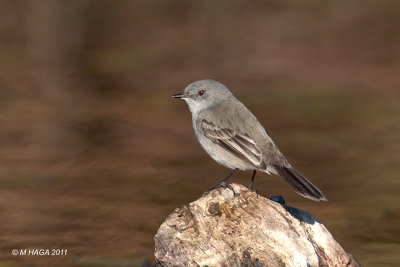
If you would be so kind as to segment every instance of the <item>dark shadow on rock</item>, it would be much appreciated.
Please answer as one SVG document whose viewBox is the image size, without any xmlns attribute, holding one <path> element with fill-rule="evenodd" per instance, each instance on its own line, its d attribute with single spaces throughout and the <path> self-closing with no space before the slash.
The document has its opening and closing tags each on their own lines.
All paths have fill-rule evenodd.
<svg viewBox="0 0 400 267">
<path fill-rule="evenodd" d="M 316 222 L 320 223 L 319 221 L 310 214 L 305 211 L 292 207 L 286 205 L 285 201 L 282 196 L 271 196 L 273 197 L 269 197 L 269 199 L 278 203 L 282 205 L 291 215 L 293 217 L 302 222 L 303 222 L 314 225 L 313 224 Z"/>
</svg>

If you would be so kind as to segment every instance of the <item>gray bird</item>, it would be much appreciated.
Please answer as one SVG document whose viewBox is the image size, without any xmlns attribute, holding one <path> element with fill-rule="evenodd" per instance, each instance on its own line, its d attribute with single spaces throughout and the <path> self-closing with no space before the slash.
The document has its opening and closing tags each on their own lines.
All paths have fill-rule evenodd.
<svg viewBox="0 0 400 267">
<path fill-rule="evenodd" d="M 233 175 L 237 170 L 252 170 L 253 174 L 248 188 L 254 191 L 253 184 L 256 171 L 261 171 L 269 174 L 273 173 L 281 176 L 296 192 L 304 197 L 317 201 L 322 200 L 327 200 L 321 191 L 290 165 L 263 127 L 256 118 L 243 103 L 236 99 L 227 87 L 221 83 L 213 80 L 200 80 L 190 84 L 185 88 L 183 93 L 173 95 L 173 98 L 180 98 L 185 100 L 192 114 L 192 122 L 196 138 L 204 150 L 218 163 L 233 170 L 218 184 L 210 188 L 213 189 L 220 187 L 225 187 L 230 189 L 235 193 L 232 187 L 226 183 L 227 179 Z"/>
</svg>

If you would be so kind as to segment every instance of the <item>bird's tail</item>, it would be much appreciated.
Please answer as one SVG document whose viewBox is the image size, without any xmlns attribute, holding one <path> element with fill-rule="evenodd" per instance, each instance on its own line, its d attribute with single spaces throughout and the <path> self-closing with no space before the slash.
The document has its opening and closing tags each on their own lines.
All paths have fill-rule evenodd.
<svg viewBox="0 0 400 267">
<path fill-rule="evenodd" d="M 297 171 L 295 169 L 281 166 L 274 166 L 274 168 L 281 177 L 293 188 L 296 192 L 304 197 L 317 201 L 327 201 L 327 200 L 323 193 L 300 173 Z"/>
</svg>

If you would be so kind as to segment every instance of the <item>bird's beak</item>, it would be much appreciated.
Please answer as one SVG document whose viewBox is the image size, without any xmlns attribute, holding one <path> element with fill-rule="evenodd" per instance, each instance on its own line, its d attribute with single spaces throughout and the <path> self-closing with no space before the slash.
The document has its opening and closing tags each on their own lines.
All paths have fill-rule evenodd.
<svg viewBox="0 0 400 267">
<path fill-rule="evenodd" d="M 174 98 L 188 98 L 186 97 L 188 96 L 183 93 L 179 93 L 172 96 Z"/>
</svg>

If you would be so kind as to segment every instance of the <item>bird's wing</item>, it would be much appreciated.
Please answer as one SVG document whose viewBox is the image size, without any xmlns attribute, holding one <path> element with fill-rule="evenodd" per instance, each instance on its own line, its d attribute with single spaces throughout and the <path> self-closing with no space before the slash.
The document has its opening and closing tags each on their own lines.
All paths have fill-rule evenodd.
<svg viewBox="0 0 400 267">
<path fill-rule="evenodd" d="M 215 126 L 212 122 L 207 121 L 206 119 L 202 119 L 199 124 L 199 126 L 205 137 L 206 137 L 231 153 L 257 167 L 260 167 L 264 165 L 262 157 L 262 154 L 255 141 L 249 134 L 245 133 L 241 133 L 236 131 L 232 129 L 219 127 Z"/>
</svg>

